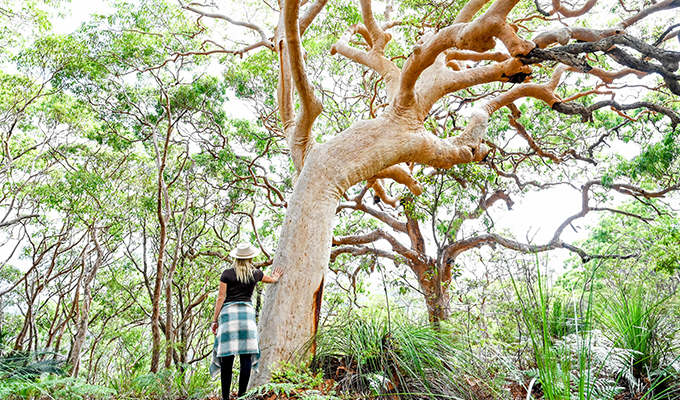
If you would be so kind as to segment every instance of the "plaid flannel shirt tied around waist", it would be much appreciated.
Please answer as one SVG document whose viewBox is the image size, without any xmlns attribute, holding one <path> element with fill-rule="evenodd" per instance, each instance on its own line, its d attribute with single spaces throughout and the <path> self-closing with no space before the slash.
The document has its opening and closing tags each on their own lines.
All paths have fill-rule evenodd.
<svg viewBox="0 0 680 400">
<path fill-rule="evenodd" d="M 251 303 L 247 302 L 225 302 L 220 312 L 219 319 L 219 324 L 213 350 L 212 361 L 210 368 L 210 372 L 213 378 L 218 377 L 221 369 L 220 357 L 244 354 L 252 354 L 252 368 L 256 373 L 259 369 L 258 363 L 260 355 L 259 341 L 255 316 L 255 310 Z"/>
</svg>

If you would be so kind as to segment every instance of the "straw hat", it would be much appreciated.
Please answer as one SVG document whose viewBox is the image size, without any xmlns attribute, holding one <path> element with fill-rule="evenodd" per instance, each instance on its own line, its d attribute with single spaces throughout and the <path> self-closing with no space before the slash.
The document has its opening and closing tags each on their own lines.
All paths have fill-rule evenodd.
<svg viewBox="0 0 680 400">
<path fill-rule="evenodd" d="M 236 248 L 229 253 L 231 257 L 238 259 L 249 259 L 253 258 L 260 253 L 260 250 L 251 244 L 246 242 L 247 243 L 239 243 Z"/>
</svg>

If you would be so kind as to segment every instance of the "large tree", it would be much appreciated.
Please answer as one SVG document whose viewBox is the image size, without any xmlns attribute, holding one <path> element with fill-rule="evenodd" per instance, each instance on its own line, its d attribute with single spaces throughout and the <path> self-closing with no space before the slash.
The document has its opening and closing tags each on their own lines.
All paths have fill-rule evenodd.
<svg viewBox="0 0 680 400">
<path fill-rule="evenodd" d="M 511 123 L 527 137 L 534 150 L 555 162 L 565 159 L 588 158 L 588 150 L 600 149 L 606 136 L 592 148 L 578 149 L 560 155 L 547 152 L 516 122 L 520 115 L 516 104 L 548 108 L 528 99 L 537 99 L 555 113 L 578 116 L 591 122 L 599 109 L 609 108 L 631 121 L 646 113 L 663 134 L 672 135 L 680 117 L 665 103 L 680 93 L 677 71 L 680 53 L 662 48 L 677 26 L 656 34 L 653 45 L 644 41 L 644 31 L 633 28 L 646 17 L 680 6 L 678 0 L 669 0 L 649 5 L 643 4 L 611 24 L 595 28 L 585 27 L 572 17 L 583 17 L 598 4 L 593 0 L 574 11 L 558 0 L 552 1 L 551 10 L 513 0 L 473 0 L 461 7 L 439 7 L 437 12 L 415 22 L 406 11 L 394 20 L 395 3 L 384 4 L 384 17 L 376 18 L 371 0 L 360 0 L 360 22 L 350 25 L 328 50 L 331 54 L 347 58 L 379 77 L 369 114 L 320 144 L 315 136 L 328 125 L 323 123 L 324 103 L 315 90 L 315 84 L 305 63 L 308 45 L 316 42 L 304 38 L 316 18 L 333 5 L 321 0 L 312 3 L 286 0 L 277 5 L 267 4 L 280 16 L 272 33 L 253 22 L 242 22 L 208 4 L 179 2 L 183 8 L 202 17 L 218 19 L 253 32 L 257 39 L 236 49 L 206 41 L 200 54 L 225 53 L 240 55 L 264 46 L 277 54 L 278 63 L 277 104 L 281 127 L 287 140 L 297 181 L 288 202 L 274 263 L 286 271 L 281 281 L 267 292 L 261 322 L 262 372 L 253 379 L 256 384 L 267 381 L 270 365 L 287 358 L 313 335 L 317 327 L 325 277 L 333 236 L 333 222 L 339 201 L 354 184 L 379 178 L 391 179 L 404 184 L 417 196 L 422 187 L 400 163 L 413 163 L 445 170 L 456 165 L 484 161 L 495 144 L 486 140 L 491 117 L 505 106 L 512 110 Z M 451 94 L 495 83 L 506 83 L 474 102 L 464 129 L 456 136 L 439 137 L 425 128 L 434 107 Z M 551 241 L 534 250 L 571 246 L 561 240 L 559 234 L 568 224 L 595 208 L 589 201 L 592 188 L 605 187 L 642 198 L 659 197 L 678 187 L 675 181 L 646 182 L 642 188 L 623 178 L 618 182 L 597 177 L 583 182 L 582 211 L 565 221 Z M 648 98 L 630 103 L 619 102 L 615 95 L 624 88 L 611 82 L 631 74 L 641 77 L 653 74 L 662 79 Z M 599 80 L 599 84 L 562 98 L 557 91 L 566 74 L 571 72 Z M 533 32 L 540 22 L 559 21 L 539 34 Z M 390 31 L 410 23 L 416 25 L 419 31 Z M 388 47 L 394 36 L 398 39 L 398 49 Z M 420 5 L 426 12 L 432 4 L 402 4 L 398 6 Z M 624 114 L 630 110 L 645 110 L 632 116 Z M 372 104 L 376 96 L 384 102 L 378 106 Z M 499 168 L 499 175 L 514 175 Z M 611 95 L 606 100 L 596 95 Z"/>
<path fill-rule="evenodd" d="M 297 180 L 288 202 L 274 263 L 286 271 L 281 281 L 267 292 L 261 322 L 262 372 L 253 379 L 256 384 L 267 381 L 270 365 L 287 358 L 313 335 L 318 323 L 325 277 L 333 236 L 333 221 L 339 201 L 354 184 L 379 178 L 390 178 L 406 185 L 417 196 L 422 187 L 400 163 L 413 163 L 441 169 L 484 160 L 494 143 L 485 143 L 490 117 L 504 107 L 512 108 L 511 124 L 520 116 L 516 104 L 536 104 L 522 99 L 534 98 L 551 108 L 550 112 L 581 116 L 585 122 L 593 119 L 594 111 L 607 107 L 622 115 L 627 110 L 645 110 L 656 115 L 655 119 L 665 133 L 680 123 L 680 117 L 663 103 L 680 92 L 677 72 L 680 53 L 659 46 L 674 33 L 669 28 L 651 45 L 625 31 L 647 16 L 680 6 L 675 0 L 644 6 L 612 25 L 595 28 L 584 27 L 572 18 L 584 16 L 598 3 L 592 0 L 576 11 L 555 0 L 550 11 L 514 0 L 472 0 L 461 8 L 439 9 L 438 19 L 419 21 L 415 44 L 401 30 L 395 34 L 403 50 L 388 49 L 395 27 L 409 24 L 407 12 L 393 20 L 394 3 L 387 2 L 383 18 L 376 18 L 371 0 L 360 0 L 360 22 L 346 27 L 347 31 L 330 46 L 330 54 L 345 57 L 380 77 L 375 89 L 385 101 L 376 108 L 371 101 L 371 113 L 321 144 L 315 138 L 324 108 L 305 63 L 305 33 L 328 4 L 323 0 L 311 3 L 288 0 L 270 6 L 280 16 L 271 35 L 255 23 L 239 21 L 214 9 L 214 5 L 180 2 L 183 8 L 204 18 L 213 18 L 252 30 L 258 39 L 239 48 L 229 48 L 206 41 L 202 53 L 228 53 L 241 55 L 263 46 L 277 53 L 279 75 L 277 101 L 280 123 L 289 146 Z M 429 132 L 425 124 L 437 103 L 450 94 L 496 82 L 507 83 L 474 104 L 464 129 L 453 137 L 440 137 Z M 599 86 L 562 98 L 556 91 L 568 71 L 597 78 L 604 85 L 631 73 L 640 77 L 654 73 L 663 80 L 655 89 L 654 98 L 625 104 L 613 97 L 621 86 Z M 678 187 L 676 182 L 659 182 L 660 186 L 637 187 L 629 181 L 615 182 L 593 179 L 584 183 L 582 211 L 565 222 L 558 232 L 593 208 L 589 203 L 590 187 L 605 186 L 643 198 L 660 196 Z M 559 20 L 562 24 L 535 35 L 527 26 L 540 21 Z M 612 98 L 579 102 L 585 95 L 610 94 Z M 546 248 L 569 247 L 556 235 Z M 557 162 L 559 157 L 585 158 L 574 151 L 571 155 L 543 154 Z M 612 67 L 612 60 L 624 69 Z M 542 152 L 534 140 L 535 152 Z M 518 19 L 508 22 L 511 15 Z"/>
</svg>

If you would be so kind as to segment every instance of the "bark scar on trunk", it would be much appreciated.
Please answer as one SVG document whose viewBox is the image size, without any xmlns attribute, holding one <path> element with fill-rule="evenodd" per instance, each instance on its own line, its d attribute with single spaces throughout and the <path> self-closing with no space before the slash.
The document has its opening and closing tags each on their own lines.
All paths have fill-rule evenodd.
<svg viewBox="0 0 680 400">
<path fill-rule="evenodd" d="M 322 302 L 325 277 L 322 277 L 320 284 L 316 291 L 314 293 L 313 314 L 313 318 L 314 323 L 312 331 L 312 338 L 316 335 L 320 318 L 321 308 Z M 314 338 L 311 348 L 311 356 L 315 355 L 316 349 L 316 341 Z"/>
</svg>

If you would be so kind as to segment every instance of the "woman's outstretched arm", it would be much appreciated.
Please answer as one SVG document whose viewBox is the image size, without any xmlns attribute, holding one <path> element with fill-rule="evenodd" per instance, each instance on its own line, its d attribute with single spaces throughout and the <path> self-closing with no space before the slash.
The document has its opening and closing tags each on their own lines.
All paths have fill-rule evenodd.
<svg viewBox="0 0 680 400">
<path fill-rule="evenodd" d="M 273 276 L 264 275 L 262 279 L 262 282 L 270 284 L 278 282 L 279 277 L 283 274 L 283 270 L 279 267 L 277 267 L 274 271 L 272 275 Z"/>
</svg>

